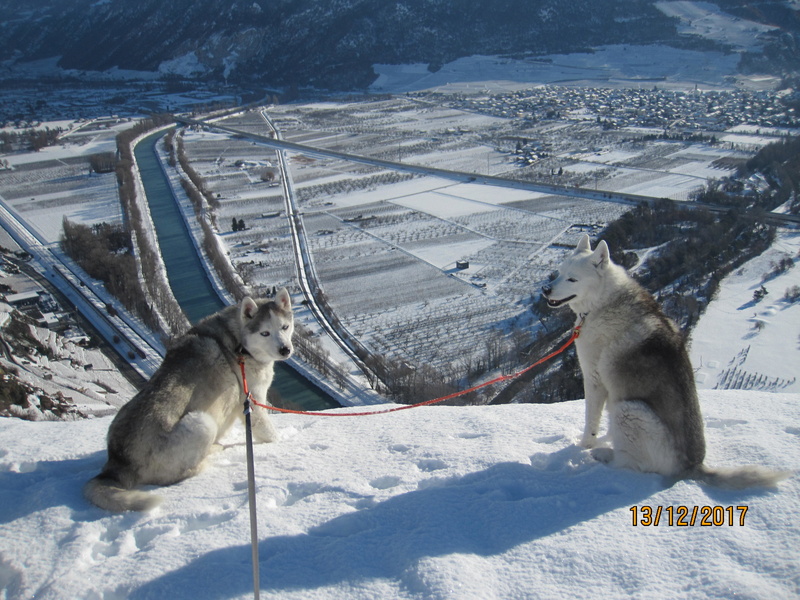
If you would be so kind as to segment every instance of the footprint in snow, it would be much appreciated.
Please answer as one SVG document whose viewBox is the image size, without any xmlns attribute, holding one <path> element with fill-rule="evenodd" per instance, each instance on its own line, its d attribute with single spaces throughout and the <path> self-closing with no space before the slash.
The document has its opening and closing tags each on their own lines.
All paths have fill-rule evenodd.
<svg viewBox="0 0 800 600">
<path fill-rule="evenodd" d="M 402 482 L 402 478 L 395 476 L 383 476 L 378 478 L 371 480 L 370 482 L 370 486 L 376 489 L 383 490 L 389 489 L 398 485 Z"/>
<path fill-rule="evenodd" d="M 440 459 L 424 459 L 417 462 L 417 467 L 422 471 L 429 472 L 448 468 L 448 464 Z"/>
</svg>

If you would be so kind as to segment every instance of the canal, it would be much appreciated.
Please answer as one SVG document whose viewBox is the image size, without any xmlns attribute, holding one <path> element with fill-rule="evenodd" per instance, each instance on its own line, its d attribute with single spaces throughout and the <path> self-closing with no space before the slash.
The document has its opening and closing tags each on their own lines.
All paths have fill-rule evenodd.
<svg viewBox="0 0 800 600">
<path fill-rule="evenodd" d="M 167 273 L 168 279 L 174 295 L 190 322 L 194 323 L 206 316 L 218 311 L 225 306 L 209 279 L 194 245 L 190 234 L 156 154 L 156 144 L 163 135 L 163 131 L 146 137 L 137 144 L 134 150 Z M 307 410 L 321 410 L 340 406 L 333 398 L 285 363 L 277 363 L 275 377 L 270 394 L 270 400 L 278 407 Z"/>
</svg>

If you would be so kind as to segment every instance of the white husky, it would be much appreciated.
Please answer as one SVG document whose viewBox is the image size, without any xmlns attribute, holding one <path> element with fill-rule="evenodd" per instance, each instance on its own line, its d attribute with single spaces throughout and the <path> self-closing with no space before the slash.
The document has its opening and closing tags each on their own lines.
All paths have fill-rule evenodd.
<svg viewBox="0 0 800 600">
<path fill-rule="evenodd" d="M 603 407 L 607 407 L 609 415 L 609 434 L 613 448 L 597 448 L 592 452 L 596 459 L 618 466 L 680 478 L 692 478 L 723 487 L 772 486 L 790 474 L 785 472 L 773 472 L 758 466 L 749 466 L 726 470 L 709 469 L 703 465 L 705 454 L 704 429 L 692 369 L 683 337 L 675 324 L 665 316 L 653 298 L 620 267 L 611 261 L 608 246 L 602 240 L 592 252 L 588 235 L 582 238 L 574 252 L 564 260 L 554 281 L 542 289 L 550 307 L 568 305 L 577 315 L 582 327 L 576 343 L 577 354 L 583 375 L 586 404 L 585 427 L 581 443 L 585 448 L 596 446 Z"/>
<path fill-rule="evenodd" d="M 160 497 L 132 489 L 140 485 L 169 485 L 198 474 L 208 454 L 237 418 L 243 416 L 243 391 L 239 358 L 243 357 L 249 390 L 257 401 L 266 404 L 267 392 L 272 382 L 274 361 L 287 359 L 292 351 L 293 321 L 290 296 L 285 288 L 279 291 L 274 301 L 245 299 L 237 306 L 230 306 L 200 321 L 169 349 L 161 366 L 148 382 L 117 414 L 110 426 L 108 434 L 108 459 L 100 474 L 87 483 L 84 490 L 86 497 L 97 506 L 111 511 L 148 510 L 160 503 Z M 266 443 L 277 439 L 277 435 L 264 409 L 252 406 L 251 420 L 255 440 Z"/>
</svg>

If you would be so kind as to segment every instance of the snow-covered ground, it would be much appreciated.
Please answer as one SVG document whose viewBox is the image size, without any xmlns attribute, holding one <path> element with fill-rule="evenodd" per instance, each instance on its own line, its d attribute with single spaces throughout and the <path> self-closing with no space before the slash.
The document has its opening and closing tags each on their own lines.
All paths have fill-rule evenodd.
<svg viewBox="0 0 800 600">
<path fill-rule="evenodd" d="M 799 590 L 800 484 L 796 476 L 773 490 L 723 491 L 683 480 L 671 485 L 655 475 L 613 469 L 596 462 L 576 444 L 583 416 L 582 401 L 551 405 L 511 405 L 492 407 L 431 407 L 372 417 L 334 418 L 281 415 L 274 418 L 283 440 L 255 448 L 262 599 L 439 599 L 470 600 L 554 598 L 753 599 L 796 598 Z M 74 422 L 28 422 L 0 419 L 0 597 L 6 600 L 189 598 L 252 598 L 252 588 L 243 429 L 234 429 L 207 469 L 197 477 L 159 491 L 165 504 L 149 514 L 112 515 L 86 504 L 80 487 L 101 468 L 105 456 L 104 437 L 110 417 Z M 796 471 L 800 465 L 800 396 L 786 393 L 702 391 L 709 465 L 759 464 Z M 647 509 L 661 510 L 659 525 L 646 525 Z M 696 506 L 695 525 L 687 524 Z"/>
<path fill-rule="evenodd" d="M 670 484 L 658 476 L 613 469 L 593 461 L 576 443 L 582 429 L 583 401 L 556 404 L 421 408 L 371 417 L 274 416 L 282 440 L 255 448 L 262 598 L 442 599 L 625 598 L 754 599 L 795 598 L 799 594 L 800 484 L 795 475 L 774 490 L 724 491 L 685 481 Z M 108 417 L 66 422 L 32 422 L 0 418 L 0 599 L 245 598 L 252 596 L 244 432 L 236 425 L 203 474 L 158 492 L 166 501 L 149 514 L 110 515 L 87 504 L 80 488 L 104 463 Z M 734 354 L 740 369 L 785 381 L 793 378 L 799 362 L 797 305 L 780 305 L 776 290 L 798 283 L 796 268 L 765 282 L 772 291 L 756 308 L 743 308 L 772 262 L 797 254 L 800 234 L 783 231 L 772 249 L 723 281 L 721 293 L 702 318 L 693 336 L 693 357 L 703 387 L 713 387 L 719 371 Z M 796 472 L 800 466 L 800 396 L 795 385 L 774 384 L 765 391 L 700 389 L 710 466 L 753 463 Z M 754 337 L 749 319 L 752 310 L 770 312 L 766 325 Z M 73 390 L 90 383 L 91 372 L 76 370 Z M 661 512 L 658 525 L 647 525 L 648 509 Z M 742 360 L 738 348 L 744 343 L 751 348 Z"/>
<path fill-rule="evenodd" d="M 702 388 L 732 389 L 743 388 L 800 392 L 800 382 L 796 379 L 800 373 L 800 301 L 789 302 L 786 298 L 787 292 L 800 285 L 800 231 L 780 231 L 776 242 L 768 251 L 747 263 L 724 280 L 716 299 L 712 301 L 692 333 L 691 355 L 697 374 L 698 385 Z M 787 258 L 792 259 L 794 266 L 779 275 L 774 272 L 775 265 Z M 754 302 L 754 293 L 763 285 L 768 293 L 760 302 Z"/>
<path fill-rule="evenodd" d="M 18 380 L 44 392 L 52 398 L 60 394 L 83 414 L 103 415 L 113 413 L 136 393 L 136 387 L 125 378 L 114 363 L 100 349 L 83 347 L 75 341 L 42 327 L 30 326 L 31 336 L 49 353 L 23 357 L 17 356 L 11 360 L 4 352 L 0 358 L 0 368 L 4 373 L 11 372 L 16 374 Z M 33 403 L 25 409 L 12 406 L 16 416 L 36 420 L 52 418 L 52 415 L 46 415 Z M 0 328 L 6 328 L 12 307 L 0 301 Z M 4 283 L 10 279 L 6 276 L 0 276 L 0 282 Z"/>
<path fill-rule="evenodd" d="M 700 2 L 681 0 L 671 0 L 656 3 L 656 7 L 668 16 L 677 18 L 681 21 L 678 28 L 681 33 L 700 36 L 729 45 L 737 51 L 759 49 L 763 44 L 761 36 L 775 30 L 775 27 L 735 17 L 722 11 L 717 5 L 710 2 Z"/>
</svg>

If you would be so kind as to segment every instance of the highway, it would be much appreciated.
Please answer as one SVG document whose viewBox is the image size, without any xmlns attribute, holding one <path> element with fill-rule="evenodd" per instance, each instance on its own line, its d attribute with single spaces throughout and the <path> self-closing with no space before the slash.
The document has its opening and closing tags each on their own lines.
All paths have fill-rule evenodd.
<svg viewBox="0 0 800 600">
<path fill-rule="evenodd" d="M 73 305 L 95 328 L 115 351 L 141 375 L 147 379 L 155 372 L 163 358 L 164 348 L 143 326 L 130 316 L 117 300 L 108 294 L 101 283 L 90 278 L 61 252 L 57 242 L 51 244 L 41 239 L 23 219 L 13 212 L 0 196 L 0 224 L 23 250 L 30 254 L 35 270 L 43 276 L 65 296 Z M 111 316 L 107 309 L 109 305 L 115 308 L 116 316 Z"/>
</svg>

